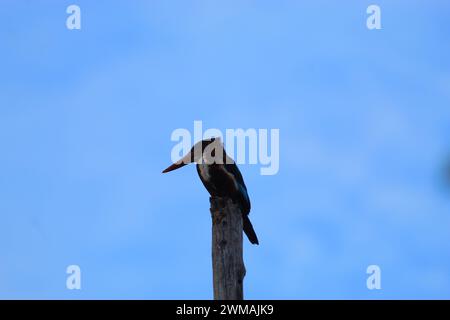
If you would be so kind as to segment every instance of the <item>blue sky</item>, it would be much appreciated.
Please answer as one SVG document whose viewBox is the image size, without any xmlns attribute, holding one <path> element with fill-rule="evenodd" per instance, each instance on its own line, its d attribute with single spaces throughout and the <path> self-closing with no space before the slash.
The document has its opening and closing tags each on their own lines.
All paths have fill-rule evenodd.
<svg viewBox="0 0 450 320">
<path fill-rule="evenodd" d="M 208 197 L 192 165 L 163 176 L 160 171 L 170 165 L 171 133 L 175 128 L 193 129 L 193 120 L 202 120 L 204 128 L 280 128 L 280 172 L 273 176 L 261 176 L 257 165 L 240 165 L 252 202 L 251 218 L 262 245 L 243 244 L 246 264 L 245 295 L 247 299 L 359 299 L 450 298 L 450 191 L 444 187 L 441 171 L 450 153 L 450 4 L 446 1 L 376 1 L 382 11 L 382 30 L 367 30 L 366 23 L 368 1 L 102 1 L 29 1 L 3 0 L 0 9 L 0 217 L 0 298 L 115 299 L 210 299 L 212 295 L 211 254 L 211 228 Z M 66 290 L 66 266 L 77 263 L 82 269 L 82 290 Z M 67 5 L 81 6 L 82 29 L 70 31 L 65 27 Z M 382 290 L 366 289 L 366 267 L 372 264 L 380 265 Z"/>
</svg>

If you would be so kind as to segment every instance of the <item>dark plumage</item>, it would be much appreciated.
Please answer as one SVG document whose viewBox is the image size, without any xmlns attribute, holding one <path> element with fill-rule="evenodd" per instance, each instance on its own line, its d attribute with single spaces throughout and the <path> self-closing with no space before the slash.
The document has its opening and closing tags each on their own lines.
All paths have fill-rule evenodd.
<svg viewBox="0 0 450 320">
<path fill-rule="evenodd" d="M 189 163 L 197 162 L 196 167 L 199 176 L 203 184 L 211 196 L 224 197 L 228 197 L 238 204 L 241 210 L 243 219 L 243 229 L 249 240 L 253 244 L 259 244 L 258 239 L 248 216 L 251 208 L 246 186 L 241 173 L 235 163 L 226 153 L 219 138 L 213 138 L 198 142 L 185 157 L 162 172 L 168 172 L 179 168 Z"/>
</svg>

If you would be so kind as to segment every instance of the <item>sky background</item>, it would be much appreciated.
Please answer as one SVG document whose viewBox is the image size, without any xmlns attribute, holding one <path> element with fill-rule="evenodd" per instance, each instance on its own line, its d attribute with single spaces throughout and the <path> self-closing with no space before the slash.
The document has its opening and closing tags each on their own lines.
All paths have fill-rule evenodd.
<svg viewBox="0 0 450 320">
<path fill-rule="evenodd" d="M 260 240 L 259 247 L 244 242 L 244 258 L 247 270 L 244 295 L 248 299 L 363 299 L 450 298 L 450 191 L 441 173 L 450 156 L 450 3 L 446 1 L 272 1 L 264 0 L 46 1 L 2 0 L 0 7 L 0 263 L 0 298 L 56 299 L 212 299 L 211 230 L 208 195 L 199 180 L 194 165 L 164 175 L 160 172 L 171 163 L 171 131 L 182 127 L 192 131 L 194 120 L 202 120 L 204 129 L 251 128 L 280 129 L 280 171 L 274 176 L 260 176 L 260 165 L 240 165 L 252 203 L 251 219 Z M 375 2 L 382 10 L 382 30 L 366 29 L 366 7 Z M 82 290 L 66 290 L 66 266 L 73 264 L 81 266 Z M 82 30 L 66 29 L 66 7 L 72 3 L 81 6 Z M 381 266 L 381 290 L 366 289 L 366 267 L 372 264 Z"/>
</svg>

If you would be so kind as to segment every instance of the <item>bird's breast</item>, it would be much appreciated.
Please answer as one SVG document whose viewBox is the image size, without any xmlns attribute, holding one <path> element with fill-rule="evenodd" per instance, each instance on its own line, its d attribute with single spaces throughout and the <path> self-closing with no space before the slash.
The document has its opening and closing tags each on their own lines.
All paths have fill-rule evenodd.
<svg viewBox="0 0 450 320">
<path fill-rule="evenodd" d="M 234 176 L 222 165 L 216 165 L 198 164 L 198 172 L 200 177 L 208 191 L 217 195 L 229 195 L 234 193 L 238 191 L 238 185 L 236 180 Z"/>
<path fill-rule="evenodd" d="M 199 173 L 201 177 L 204 181 L 210 181 L 211 179 L 210 169 L 208 165 L 204 164 L 200 164 L 198 165 L 199 171 Z"/>
</svg>

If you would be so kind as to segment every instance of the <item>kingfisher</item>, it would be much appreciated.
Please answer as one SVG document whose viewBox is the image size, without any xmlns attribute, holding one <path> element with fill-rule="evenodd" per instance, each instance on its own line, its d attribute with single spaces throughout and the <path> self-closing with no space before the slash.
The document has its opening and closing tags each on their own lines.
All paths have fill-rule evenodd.
<svg viewBox="0 0 450 320">
<path fill-rule="evenodd" d="M 212 197 L 230 197 L 234 203 L 238 204 L 242 213 L 243 223 L 243 230 L 249 240 L 253 244 L 259 244 L 257 236 L 248 216 L 251 208 L 248 192 L 241 173 L 235 162 L 226 153 L 220 138 L 216 137 L 197 142 L 187 154 L 181 159 L 164 170 L 163 174 L 180 168 L 190 163 L 196 163 L 197 172 L 204 186 Z"/>
</svg>

